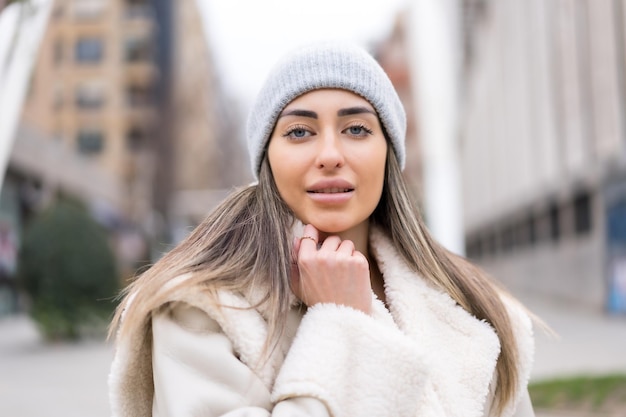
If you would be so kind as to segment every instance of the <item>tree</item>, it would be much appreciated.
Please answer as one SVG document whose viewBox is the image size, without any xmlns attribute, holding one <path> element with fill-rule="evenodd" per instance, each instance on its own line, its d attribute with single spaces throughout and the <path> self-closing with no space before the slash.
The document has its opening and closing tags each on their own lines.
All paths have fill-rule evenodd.
<svg viewBox="0 0 626 417">
<path fill-rule="evenodd" d="M 25 233 L 18 260 L 18 282 L 32 301 L 31 312 L 32 316 L 48 339 L 73 339 L 79 337 L 82 329 L 106 318 L 115 306 L 112 301 L 119 287 L 114 255 L 109 245 L 104 229 L 90 217 L 86 210 L 76 203 L 65 200 L 60 200 L 35 218 Z"/>
</svg>

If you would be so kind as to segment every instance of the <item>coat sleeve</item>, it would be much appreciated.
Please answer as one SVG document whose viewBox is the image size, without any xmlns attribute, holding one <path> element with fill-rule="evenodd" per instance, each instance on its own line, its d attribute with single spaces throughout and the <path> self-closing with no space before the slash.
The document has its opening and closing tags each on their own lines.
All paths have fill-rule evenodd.
<svg viewBox="0 0 626 417">
<path fill-rule="evenodd" d="M 229 339 L 221 330 L 219 324 L 199 309 L 184 304 L 180 304 L 171 310 L 155 313 L 152 320 L 152 359 L 154 392 L 152 416 L 157 417 L 263 417 L 267 416 L 322 417 L 329 417 L 326 406 L 318 399 L 307 397 L 292 398 L 274 405 L 270 399 L 270 392 L 258 377 L 244 364 L 238 358 Z"/>
<path fill-rule="evenodd" d="M 436 392 L 428 389 L 424 372 L 427 367 L 418 359 L 420 355 L 406 336 L 386 323 L 350 308 L 327 304 L 310 308 L 303 318 L 271 392 L 246 364 L 239 360 L 231 342 L 214 320 L 200 310 L 187 306 L 184 321 L 169 313 L 159 313 L 153 317 L 153 368 L 154 390 L 153 416 L 252 417 L 270 416 L 335 417 L 365 415 L 388 416 L 414 416 L 419 408 L 417 402 L 436 404 Z M 422 415 L 443 416 L 442 411 L 435 408 Z M 430 393 L 432 402 L 423 400 Z"/>
</svg>

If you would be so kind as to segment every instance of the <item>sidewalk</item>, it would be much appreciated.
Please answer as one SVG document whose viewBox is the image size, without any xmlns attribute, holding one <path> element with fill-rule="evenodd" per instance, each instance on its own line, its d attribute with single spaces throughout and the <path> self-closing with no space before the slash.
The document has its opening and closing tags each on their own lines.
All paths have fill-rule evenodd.
<svg viewBox="0 0 626 417">
<path fill-rule="evenodd" d="M 33 323 L 26 316 L 14 316 L 0 319 L 0 416 L 13 417 L 87 417 L 110 417 L 106 383 L 110 363 L 113 357 L 113 349 L 108 345 L 100 341 L 88 341 L 76 343 L 43 344 Z"/>
<path fill-rule="evenodd" d="M 531 376 L 531 380 L 540 380 L 563 376 L 618 373 L 626 373 L 626 316 L 610 316 L 603 312 L 590 310 L 551 300 L 521 296 L 522 300 L 530 310 L 546 322 L 559 336 L 553 337 L 545 334 L 541 329 L 535 328 L 536 344 L 536 352 L 534 368 Z"/>
<path fill-rule="evenodd" d="M 14 417 L 85 417 L 109 417 L 106 380 L 113 355 L 113 347 L 100 341 L 89 341 L 72 344 L 47 345 L 42 343 L 32 322 L 23 315 L 0 319 L 0 416 Z M 580 374 L 626 372 L 626 317 L 610 317 L 598 312 L 578 309 L 573 306 L 546 300 L 522 297 L 527 306 L 544 320 L 560 335 L 560 339 L 552 339 L 537 329 L 536 360 L 532 376 L 533 380 Z M 537 412 L 537 417 L 565 417 L 558 414 L 548 414 Z"/>
<path fill-rule="evenodd" d="M 569 304 L 564 304 L 551 300 L 521 296 L 522 300 L 530 310 L 546 322 L 559 335 L 555 337 L 548 336 L 539 329 L 535 329 L 536 343 L 535 363 L 531 377 L 532 381 L 579 375 L 626 373 L 626 316 L 609 316 L 601 312 L 582 309 Z M 615 417 L 607 414 L 592 414 L 536 410 L 536 417 Z"/>
</svg>

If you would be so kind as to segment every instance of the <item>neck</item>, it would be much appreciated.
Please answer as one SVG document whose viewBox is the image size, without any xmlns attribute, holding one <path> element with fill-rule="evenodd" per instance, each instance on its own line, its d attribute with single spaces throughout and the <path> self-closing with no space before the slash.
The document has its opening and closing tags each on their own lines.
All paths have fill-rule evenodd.
<svg viewBox="0 0 626 417">
<path fill-rule="evenodd" d="M 366 220 L 352 228 L 338 233 L 327 233 L 320 230 L 320 242 L 324 240 L 329 236 L 338 236 L 342 240 L 349 240 L 353 242 L 355 246 L 355 250 L 359 251 L 369 259 L 370 259 L 369 252 L 369 219 Z"/>
</svg>

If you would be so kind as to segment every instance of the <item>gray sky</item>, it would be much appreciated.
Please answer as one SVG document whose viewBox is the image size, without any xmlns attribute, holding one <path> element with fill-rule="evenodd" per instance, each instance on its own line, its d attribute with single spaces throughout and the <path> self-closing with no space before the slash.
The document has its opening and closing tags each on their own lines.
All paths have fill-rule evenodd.
<svg viewBox="0 0 626 417">
<path fill-rule="evenodd" d="M 271 66 L 286 52 L 302 44 L 318 40 L 350 40 L 364 45 L 380 39 L 389 33 L 396 13 L 408 4 L 407 0 L 197 0 L 206 25 L 210 46 L 217 61 L 217 67 L 229 91 L 240 100 L 246 109 L 258 91 Z"/>
</svg>

